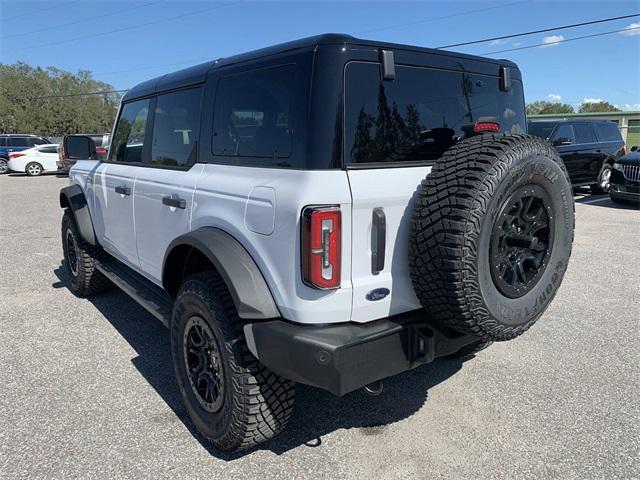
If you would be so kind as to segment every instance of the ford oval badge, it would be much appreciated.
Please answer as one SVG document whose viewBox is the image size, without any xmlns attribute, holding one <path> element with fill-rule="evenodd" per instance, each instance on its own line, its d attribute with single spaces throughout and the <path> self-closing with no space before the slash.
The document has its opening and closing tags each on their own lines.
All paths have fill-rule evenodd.
<svg viewBox="0 0 640 480">
<path fill-rule="evenodd" d="M 376 301 L 381 300 L 388 296 L 390 292 L 390 290 L 386 288 L 378 288 L 371 291 L 366 294 L 366 299 L 369 301 Z"/>
</svg>

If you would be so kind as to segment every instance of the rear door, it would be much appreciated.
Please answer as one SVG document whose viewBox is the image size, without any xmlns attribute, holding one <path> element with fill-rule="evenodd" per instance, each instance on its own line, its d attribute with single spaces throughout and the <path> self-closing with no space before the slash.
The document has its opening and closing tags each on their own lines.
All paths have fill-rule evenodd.
<svg viewBox="0 0 640 480">
<path fill-rule="evenodd" d="M 591 124 L 587 122 L 582 122 L 573 124 L 576 140 L 576 147 L 579 149 L 576 155 L 575 164 L 576 162 L 579 174 L 579 184 L 584 185 L 592 184 L 597 182 L 597 177 L 605 157 L 602 147 L 598 142 L 594 131 Z"/>
<path fill-rule="evenodd" d="M 429 173 L 434 162 L 463 135 L 463 126 L 485 118 L 500 122 L 502 131 L 517 133 L 526 131 L 522 85 L 514 80 L 510 92 L 499 91 L 497 77 L 410 66 L 396 65 L 396 78 L 392 81 L 382 81 L 379 63 L 351 62 L 345 68 L 344 159 L 347 170 L 352 196 L 352 247 L 353 321 L 363 322 L 420 308 L 411 283 L 408 264 L 409 233 L 414 203 L 422 180 Z"/>
<path fill-rule="evenodd" d="M 153 115 L 151 123 L 149 157 L 137 175 L 134 198 L 134 211 L 137 251 L 141 270 L 156 283 L 161 284 L 162 268 L 165 253 L 172 240 L 190 231 L 190 224 L 195 186 L 202 171 L 202 164 L 196 164 L 197 144 L 199 136 L 202 86 L 159 95 L 154 100 L 152 104 Z"/>
</svg>

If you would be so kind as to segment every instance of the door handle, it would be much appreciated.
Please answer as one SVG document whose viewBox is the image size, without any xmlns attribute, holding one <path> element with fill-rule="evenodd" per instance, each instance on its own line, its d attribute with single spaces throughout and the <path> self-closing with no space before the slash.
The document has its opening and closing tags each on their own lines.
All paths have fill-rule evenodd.
<svg viewBox="0 0 640 480">
<path fill-rule="evenodd" d="M 131 191 L 130 187 L 124 186 L 116 186 L 115 188 L 115 192 L 120 194 L 128 196 L 131 195 Z"/>
<path fill-rule="evenodd" d="M 166 196 L 162 198 L 162 203 L 167 206 L 182 209 L 186 209 L 186 200 L 178 197 L 176 197 Z"/>
<path fill-rule="evenodd" d="M 372 244 L 371 265 L 372 273 L 377 274 L 384 269 L 386 244 L 386 218 L 382 208 L 375 208 L 372 213 Z"/>
</svg>

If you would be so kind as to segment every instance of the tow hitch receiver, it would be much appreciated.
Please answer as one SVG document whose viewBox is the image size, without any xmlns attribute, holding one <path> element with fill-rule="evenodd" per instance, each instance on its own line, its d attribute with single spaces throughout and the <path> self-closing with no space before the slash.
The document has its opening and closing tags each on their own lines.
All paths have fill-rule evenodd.
<svg viewBox="0 0 640 480">
<path fill-rule="evenodd" d="M 431 324 L 421 310 L 363 324 L 350 323 L 346 324 L 315 326 L 304 326 L 280 320 L 276 320 L 247 324 L 244 329 L 249 349 L 264 365 L 274 372 L 293 381 L 322 388 L 340 396 L 366 386 L 371 386 L 374 393 L 380 388 L 373 383 L 383 379 L 456 352 L 469 343 L 477 342 L 479 338 L 471 335 L 449 334 Z"/>
</svg>

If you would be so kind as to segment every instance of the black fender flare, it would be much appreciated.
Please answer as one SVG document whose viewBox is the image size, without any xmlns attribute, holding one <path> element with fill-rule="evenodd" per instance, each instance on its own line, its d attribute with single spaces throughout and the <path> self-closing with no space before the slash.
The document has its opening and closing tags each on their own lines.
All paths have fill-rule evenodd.
<svg viewBox="0 0 640 480">
<path fill-rule="evenodd" d="M 228 288 L 237 310 L 239 317 L 245 319 L 273 319 L 281 316 L 266 282 L 259 268 L 247 250 L 235 238 L 219 228 L 211 227 L 203 227 L 176 238 L 170 244 L 164 256 L 162 271 L 162 281 L 164 288 L 168 291 L 168 275 L 171 271 L 175 271 L 173 267 L 175 261 L 170 258 L 177 248 L 191 247 L 196 249 L 206 256 L 220 274 Z"/>
<path fill-rule="evenodd" d="M 84 193 L 79 185 L 74 184 L 61 189 L 59 198 L 60 208 L 69 208 L 73 215 L 80 234 L 85 241 L 91 245 L 96 245 L 96 238 L 91 216 Z"/>
</svg>

